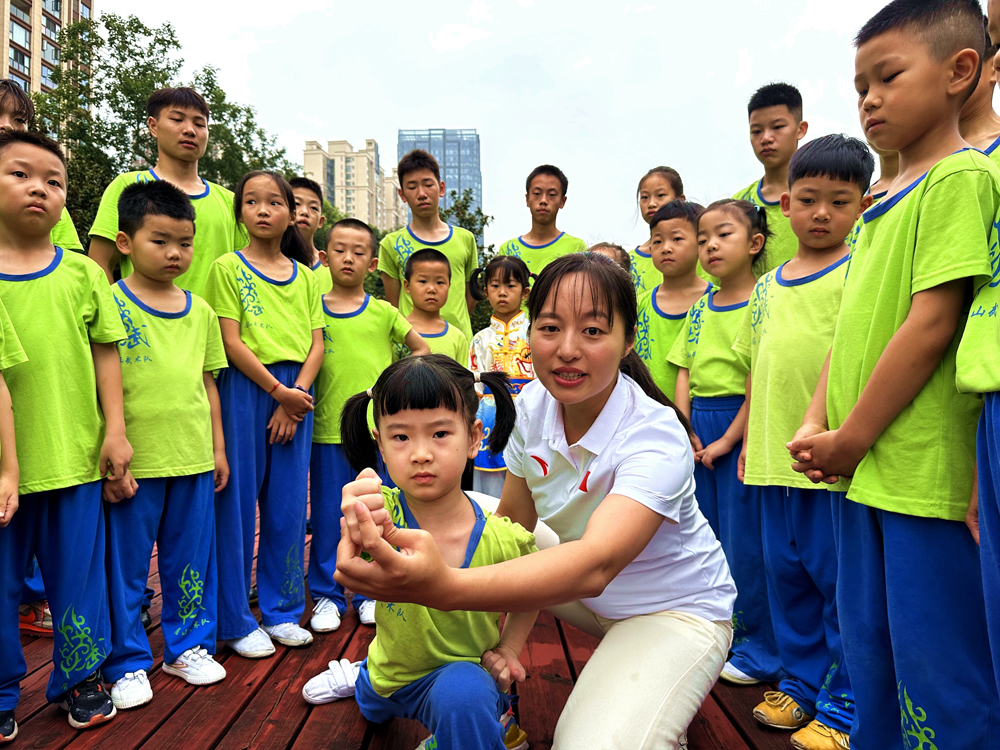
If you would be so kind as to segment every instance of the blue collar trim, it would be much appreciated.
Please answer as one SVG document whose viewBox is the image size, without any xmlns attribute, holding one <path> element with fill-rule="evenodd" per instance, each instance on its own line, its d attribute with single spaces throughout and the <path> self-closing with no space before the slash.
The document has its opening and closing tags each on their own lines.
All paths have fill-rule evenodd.
<svg viewBox="0 0 1000 750">
<path fill-rule="evenodd" d="M 746 307 L 748 304 L 749 300 L 743 302 L 730 305 L 724 305 L 716 306 L 714 303 L 714 297 L 715 291 L 711 289 L 708 293 L 708 305 L 709 309 L 715 312 L 727 312 L 737 310 Z"/>
<path fill-rule="evenodd" d="M 427 334 L 421 333 L 420 335 L 424 338 L 436 338 L 443 337 L 448 332 L 449 328 L 449 324 L 446 320 L 446 325 L 442 332 L 434 334 Z"/>
<path fill-rule="evenodd" d="M 147 305 L 140 300 L 125 284 L 124 278 L 116 284 L 131 301 L 142 310 L 147 313 L 156 317 L 166 319 L 177 319 L 185 317 L 190 311 L 192 304 L 192 297 L 191 292 L 184 290 L 186 301 L 184 309 L 178 312 L 169 312 L 158 310 Z"/>
<path fill-rule="evenodd" d="M 776 269 L 775 278 L 779 285 L 787 287 L 799 286 L 816 280 L 824 276 L 849 261 L 850 255 L 849 252 L 832 264 L 814 273 L 807 276 L 795 279 L 785 279 L 782 274 L 782 270 L 785 264 L 784 262 Z"/>
<path fill-rule="evenodd" d="M 205 189 L 201 194 L 189 194 L 188 198 L 192 200 L 200 199 L 208 196 L 210 192 L 210 187 L 208 183 L 204 178 L 199 178 L 201 179 Z M 160 181 L 161 179 L 155 172 L 153 169 L 148 169 L 149 173 L 156 181 Z"/>
<path fill-rule="evenodd" d="M 60 246 L 55 246 L 55 256 L 48 266 L 38 271 L 27 274 L 8 274 L 0 273 L 0 280 L 7 281 L 28 281 L 40 278 L 48 275 L 54 271 L 60 263 L 63 257 L 63 250 Z"/>
<path fill-rule="evenodd" d="M 444 244 L 451 240 L 454 232 L 454 227 L 449 224 L 449 231 L 447 236 L 445 239 L 438 241 L 427 241 L 420 238 L 415 235 L 409 225 L 406 226 L 406 231 L 413 239 L 422 244 L 431 247 L 439 246 Z"/>
<path fill-rule="evenodd" d="M 762 205 L 767 207 L 776 206 L 780 205 L 780 200 L 772 202 L 766 200 L 763 196 L 761 191 L 762 189 L 763 178 L 761 178 L 757 185 L 756 191 L 758 199 L 761 201 Z"/>
<path fill-rule="evenodd" d="M 370 299 L 370 295 L 366 293 L 363 303 L 359 308 L 352 312 L 344 313 L 337 313 L 330 311 L 324 300 L 322 304 L 325 314 L 332 318 L 343 319 L 355 317 L 363 313 L 368 305 Z"/>
<path fill-rule="evenodd" d="M 286 280 L 281 281 L 273 279 L 265 275 L 255 268 L 245 257 L 241 251 L 234 252 L 241 260 L 254 274 L 267 283 L 278 286 L 284 286 L 290 284 L 296 279 L 299 265 L 296 261 L 293 261 L 293 274 Z"/>
<path fill-rule="evenodd" d="M 533 245 L 526 242 L 522 237 L 518 237 L 518 240 L 523 247 L 530 249 L 542 249 L 550 246 L 556 243 L 564 236 L 565 232 L 560 232 L 560 234 L 553 240 L 547 243 L 540 245 Z"/>
</svg>

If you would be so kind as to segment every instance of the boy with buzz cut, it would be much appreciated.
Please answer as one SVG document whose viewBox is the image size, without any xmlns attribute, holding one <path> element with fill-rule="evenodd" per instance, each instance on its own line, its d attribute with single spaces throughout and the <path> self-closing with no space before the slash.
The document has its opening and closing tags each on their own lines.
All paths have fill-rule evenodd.
<svg viewBox="0 0 1000 750">
<path fill-rule="evenodd" d="M 190 198 L 195 208 L 198 228 L 190 268 L 175 281 L 178 287 L 199 295 L 203 293 L 211 264 L 221 255 L 246 247 L 248 239 L 236 221 L 233 210 L 234 194 L 229 190 L 206 180 L 198 174 L 198 163 L 208 148 L 209 127 L 209 108 L 203 97 L 191 87 L 163 88 L 151 94 L 147 102 L 147 125 L 157 145 L 157 162 L 153 168 L 125 173 L 115 178 L 105 191 L 90 231 L 91 240 L 89 254 L 105 271 L 109 283 L 114 283 L 116 269 L 120 269 L 120 278 L 126 278 L 132 271 L 131 260 L 120 253 L 117 244 L 119 225 L 117 213 L 118 200 L 125 187 L 134 183 L 164 180 L 178 188 Z"/>
<path fill-rule="evenodd" d="M 327 249 L 319 253 L 330 291 L 323 295 L 324 329 L 324 360 L 315 384 L 316 396 L 310 467 L 311 487 L 310 495 L 313 530 L 308 575 L 310 592 L 315 602 L 309 627 L 316 632 L 330 632 L 338 629 L 347 607 L 343 586 L 334 580 L 337 549 L 341 536 L 340 528 L 342 488 L 357 477 L 347 461 L 341 434 L 341 414 L 348 398 L 371 387 L 385 368 L 394 361 L 394 345 L 404 345 L 416 354 L 430 354 L 430 348 L 396 308 L 384 301 L 373 298 L 364 291 L 364 278 L 377 267 L 375 234 L 368 225 L 349 217 L 334 224 L 327 237 Z M 353 602 L 363 624 L 374 625 L 374 601 L 355 593 Z"/>
<path fill-rule="evenodd" d="M 326 294 L 331 288 L 331 275 L 329 269 L 322 265 L 322 252 L 315 246 L 315 235 L 325 224 L 326 217 L 323 213 L 323 196 L 321 187 L 313 180 L 303 177 L 296 177 L 288 181 L 292 188 L 295 201 L 294 219 L 298 230 L 305 241 L 308 249 L 311 253 L 309 265 L 315 274 L 322 294 Z"/>
<path fill-rule="evenodd" d="M 110 288 L 100 268 L 87 257 L 52 245 L 49 237 L 65 205 L 66 170 L 60 145 L 40 134 L 16 130 L 0 134 L 0 298 L 9 313 L 28 360 L 4 374 L 13 401 L 19 472 L 20 508 L 0 534 L 0 732 L 8 739 L 17 731 L 14 713 L 26 664 L 19 643 L 16 612 L 21 586 L 31 558 L 36 555 L 45 581 L 54 622 L 53 669 L 46 692 L 47 699 L 68 709 L 70 725 L 81 730 L 110 720 L 117 711 L 102 682 L 100 668 L 111 649 L 105 565 L 105 522 L 100 479 L 125 477 L 132 455 L 123 417 L 121 368 L 115 343 L 126 338 Z"/>
<path fill-rule="evenodd" d="M 764 177 L 731 196 L 735 199 L 748 201 L 766 211 L 768 228 L 772 234 L 767 243 L 767 271 L 772 270 L 795 255 L 798 248 L 798 241 L 780 207 L 781 195 L 787 191 L 789 162 L 808 129 L 808 123 L 802 119 L 803 111 L 802 97 L 797 88 L 788 83 L 769 83 L 759 88 L 749 100 L 748 109 L 750 140 L 755 155 L 764 168 Z"/>
<path fill-rule="evenodd" d="M 424 248 L 431 248 L 440 252 L 449 263 L 455 292 L 451 294 L 441 309 L 440 316 L 463 333 L 470 341 L 472 335 L 470 315 L 476 304 L 470 285 L 473 272 L 478 266 L 478 249 L 475 238 L 469 230 L 447 224 L 440 218 L 439 203 L 446 190 L 436 158 L 424 150 L 415 149 L 401 158 L 397 169 L 400 185 L 399 194 L 410 210 L 413 219 L 407 226 L 384 237 L 380 244 L 378 268 L 381 273 L 387 301 L 398 308 L 405 317 L 414 310 L 413 300 L 403 287 L 404 271 L 411 255 Z"/>
<path fill-rule="evenodd" d="M 956 353 L 973 288 L 989 282 L 1000 206 L 1000 173 L 988 157 L 968 145 L 959 133 L 959 112 L 977 85 L 984 42 L 981 8 L 976 0 L 893 0 L 866 23 L 856 37 L 855 83 L 866 118 L 868 138 L 881 150 L 899 152 L 899 174 L 885 198 L 867 211 L 852 254 L 828 362 L 799 431 L 788 445 L 797 469 L 816 482 L 851 477 L 846 500 L 833 499 L 838 570 L 837 601 L 843 646 L 856 700 L 850 743 L 857 748 L 935 747 L 962 750 L 995 746 L 1000 733 L 1000 705 L 991 667 L 979 550 L 963 523 L 974 486 L 976 426 L 982 402 L 956 388 Z M 962 345 L 974 340 L 975 362 L 985 370 L 995 369 L 996 328 L 985 326 L 977 337 L 970 322 Z"/>
<path fill-rule="evenodd" d="M 558 213 L 566 204 L 568 184 L 568 179 L 560 169 L 552 165 L 546 164 L 536 167 L 528 176 L 526 182 L 526 203 L 531 216 L 531 228 L 528 233 L 507 241 L 501 245 L 498 254 L 517 257 L 524 261 L 530 273 L 537 275 L 550 263 L 557 258 L 570 253 L 584 251 L 587 247 L 584 241 L 559 230 L 556 225 Z"/>
<path fill-rule="evenodd" d="M 133 272 L 111 288 L 127 338 L 119 343 L 126 423 L 135 453 L 126 476 L 105 482 L 103 493 L 107 504 L 107 566 L 111 615 L 111 652 L 103 667 L 116 709 L 138 708 L 153 698 L 147 674 L 155 662 L 140 618 L 150 558 L 155 542 L 163 599 L 164 672 L 199 686 L 221 681 L 227 673 L 212 657 L 216 649 L 216 575 L 214 493 L 226 485 L 229 473 L 221 421 L 221 408 L 213 373 L 227 366 L 218 318 L 205 300 L 176 286 L 173 281 L 191 266 L 196 215 L 188 197 L 166 181 L 129 184 L 119 197 L 117 249 L 132 263 Z"/>
<path fill-rule="evenodd" d="M 470 340 L 459 328 L 451 324 L 442 317 L 442 312 L 447 303 L 451 282 L 451 267 L 447 257 L 439 251 L 432 248 L 425 248 L 412 254 L 406 264 L 404 274 L 404 289 L 413 302 L 414 308 L 406 318 L 416 333 L 423 338 L 431 353 L 447 355 L 465 367 L 470 368 Z M 407 348 L 397 347 L 397 360 L 412 353 Z"/>
<path fill-rule="evenodd" d="M 842 135 L 827 135 L 799 148 L 789 164 L 789 188 L 780 202 L 800 245 L 794 257 L 758 280 L 733 347 L 750 365 L 747 400 L 749 413 L 739 464 L 740 479 L 757 493 L 761 511 L 762 551 L 774 636 L 785 676 L 754 710 L 753 716 L 764 725 L 794 732 L 790 743 L 800 750 L 846 747 L 854 715 L 853 696 L 843 653 L 837 614 L 837 568 L 831 499 L 847 490 L 847 480 L 819 489 L 789 466 L 786 442 L 798 428 L 809 405 L 832 342 L 850 251 L 848 242 L 859 216 L 873 203 L 868 191 L 875 162 L 865 143 Z"/>
<path fill-rule="evenodd" d="M 991 41 L 987 18 L 983 17 L 985 32 L 985 46 L 981 57 L 982 70 L 978 84 L 961 111 L 959 126 L 962 137 L 972 146 L 982 151 L 992 159 L 995 164 L 1000 165 L 1000 117 L 993 107 L 993 96 L 996 86 L 996 72 L 993 66 L 993 60 L 1000 46 Z"/>
</svg>

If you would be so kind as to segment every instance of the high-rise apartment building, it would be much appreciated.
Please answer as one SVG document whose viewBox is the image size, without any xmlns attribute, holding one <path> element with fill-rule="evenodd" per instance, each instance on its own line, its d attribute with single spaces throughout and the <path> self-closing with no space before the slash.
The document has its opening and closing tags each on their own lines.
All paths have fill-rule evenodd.
<svg viewBox="0 0 1000 750">
<path fill-rule="evenodd" d="M 327 200 L 345 214 L 384 231 L 397 228 L 407 223 L 405 207 L 395 194 L 399 184 L 393 168 L 391 175 L 387 178 L 380 164 L 378 143 L 372 139 L 367 139 L 364 150 L 357 150 L 346 140 L 328 141 L 326 148 L 316 141 L 307 141 L 303 154 L 303 174 L 320 184 Z"/>
<path fill-rule="evenodd" d="M 62 28 L 73 22 L 92 17 L 94 0 L 4 0 L 2 18 L 3 27 L 1 56 L 9 61 L 5 76 L 16 82 L 29 92 L 48 91 L 53 85 L 51 75 L 60 63 L 58 37 Z"/>
<path fill-rule="evenodd" d="M 451 193 L 454 189 L 461 196 L 467 188 L 472 190 L 474 201 L 473 208 L 482 208 L 482 182 L 480 166 L 480 139 L 475 129 L 427 129 L 425 130 L 398 130 L 397 154 L 400 159 L 408 152 L 418 148 L 426 150 L 436 158 L 441 168 L 441 176 L 446 185 L 446 195 L 441 207 L 448 208 L 451 204 Z"/>
</svg>

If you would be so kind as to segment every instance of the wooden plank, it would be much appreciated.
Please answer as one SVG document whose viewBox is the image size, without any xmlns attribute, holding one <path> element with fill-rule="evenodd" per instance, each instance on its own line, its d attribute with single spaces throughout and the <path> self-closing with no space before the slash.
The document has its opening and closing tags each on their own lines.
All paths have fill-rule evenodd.
<svg viewBox="0 0 1000 750">
<path fill-rule="evenodd" d="M 709 695 L 696 715 L 688 729 L 689 750 L 751 750 L 742 737 L 730 721 L 713 697 Z"/>
<path fill-rule="evenodd" d="M 533 750 L 541 750 L 551 747 L 555 726 L 573 686 L 569 663 L 554 617 L 546 612 L 541 612 L 521 658 L 527 672 L 527 679 L 517 687 L 521 726 L 527 734 Z"/>
<path fill-rule="evenodd" d="M 567 623 L 555 620 L 566 648 L 570 667 L 575 681 L 600 642 L 598 638 L 586 633 Z"/>
<path fill-rule="evenodd" d="M 788 750 L 790 732 L 765 727 L 754 719 L 752 713 L 753 708 L 763 700 L 764 692 L 775 689 L 773 685 L 767 684 L 748 686 L 733 686 L 719 681 L 712 691 L 712 696 L 747 744 L 755 750 Z"/>
</svg>

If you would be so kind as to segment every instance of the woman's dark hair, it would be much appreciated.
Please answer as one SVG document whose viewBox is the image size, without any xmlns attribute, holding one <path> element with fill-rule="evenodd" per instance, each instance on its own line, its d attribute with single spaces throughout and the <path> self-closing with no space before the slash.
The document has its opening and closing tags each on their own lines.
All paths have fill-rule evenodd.
<svg viewBox="0 0 1000 750">
<path fill-rule="evenodd" d="M 683 182 L 679 173 L 676 169 L 665 166 L 658 166 L 649 170 L 640 180 L 637 187 L 636 196 L 636 200 L 638 201 L 642 186 L 647 179 L 654 175 L 659 175 L 665 178 L 670 185 L 675 195 L 675 199 L 681 199 L 684 194 Z"/>
<path fill-rule="evenodd" d="M 767 244 L 773 234 L 768 227 L 766 209 L 746 200 L 723 199 L 714 202 L 703 209 L 699 215 L 699 221 L 707 212 L 715 210 L 722 210 L 740 220 L 747 229 L 748 235 L 752 238 L 756 233 L 764 236 L 764 243 L 752 262 L 752 269 L 755 274 L 760 277 L 767 267 Z"/>
<path fill-rule="evenodd" d="M 295 205 L 294 194 L 291 186 L 283 176 L 275 172 L 269 171 L 252 171 L 243 176 L 234 191 L 234 211 L 237 222 L 242 224 L 242 206 L 245 187 L 249 181 L 257 177 L 268 177 L 272 179 L 283 196 L 290 213 L 294 215 Z M 291 259 L 307 266 L 311 266 L 313 253 L 311 249 L 303 238 L 295 225 L 290 223 L 282 235 L 280 247 L 282 254 Z"/>
<path fill-rule="evenodd" d="M 531 321 L 536 321 L 551 296 L 554 304 L 564 279 L 574 274 L 582 274 L 590 283 L 590 291 L 594 310 L 607 312 L 609 327 L 614 327 L 616 317 L 620 319 L 625 331 L 626 343 L 633 344 L 638 318 L 635 288 L 628 273 L 618 264 L 608 257 L 594 252 L 585 251 L 562 256 L 545 267 L 537 278 L 528 299 L 528 314 Z M 620 361 L 619 370 L 636 382 L 648 397 L 674 410 L 679 420 L 690 436 L 694 433 L 687 418 L 657 386 L 644 363 L 634 349 Z"/>
<path fill-rule="evenodd" d="M 379 465 L 377 446 L 370 432 L 367 419 L 368 403 L 372 401 L 374 421 L 377 428 L 381 419 L 407 409 L 425 410 L 443 408 L 463 414 L 470 430 L 475 421 L 479 403 L 474 374 L 451 358 L 440 354 L 411 356 L 395 362 L 383 371 L 372 388 L 372 398 L 365 391 L 347 399 L 341 418 L 341 432 L 348 461 L 356 472 L 368 467 L 377 469 Z M 489 451 L 496 454 L 504 449 L 514 426 L 516 414 L 507 374 L 500 372 L 479 373 L 481 381 L 494 397 L 496 406 L 495 424 L 487 440 Z"/>
<path fill-rule="evenodd" d="M 507 284 L 512 280 L 520 284 L 523 289 L 529 289 L 532 276 L 525 262 L 516 256 L 498 255 L 488 262 L 485 267 L 475 269 L 470 279 L 470 291 L 474 299 L 481 301 L 487 298 L 485 288 L 495 277 L 503 284 Z"/>
</svg>

